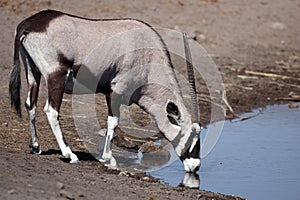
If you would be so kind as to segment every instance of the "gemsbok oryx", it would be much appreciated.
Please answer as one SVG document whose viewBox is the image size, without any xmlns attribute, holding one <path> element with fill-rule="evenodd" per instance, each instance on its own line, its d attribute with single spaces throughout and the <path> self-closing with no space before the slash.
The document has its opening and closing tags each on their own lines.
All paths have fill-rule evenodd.
<svg viewBox="0 0 300 200">
<path fill-rule="evenodd" d="M 156 30 L 146 23 L 132 19 L 88 19 L 52 10 L 43 10 L 24 20 L 17 26 L 14 44 L 14 62 L 10 77 L 9 89 L 11 98 L 11 103 L 21 117 L 20 96 L 20 65 L 19 56 L 20 54 L 25 68 L 28 87 L 28 94 L 25 104 L 28 113 L 31 138 L 30 143 L 31 153 L 41 154 L 41 147 L 38 141 L 35 124 L 36 108 L 41 77 L 44 77 L 48 91 L 48 96 L 44 110 L 47 116 L 49 123 L 64 157 L 71 159 L 70 164 L 79 162 L 78 157 L 73 153 L 63 137 L 59 122 L 59 111 L 64 93 L 101 93 L 105 94 L 108 108 L 107 129 L 103 154 L 99 160 L 105 162 L 110 162 L 112 166 L 116 164 L 111 152 L 111 141 L 114 135 L 114 130 L 118 125 L 120 113 L 120 104 L 130 105 L 134 103 L 151 115 L 162 133 L 171 143 L 182 162 L 187 172 L 196 172 L 200 166 L 200 126 L 197 119 L 193 119 L 192 115 L 185 105 L 181 94 L 168 51 L 164 42 Z M 189 73 L 191 88 L 195 87 L 193 73 Z M 189 49 L 186 37 L 184 37 L 185 51 L 189 54 Z M 76 91 L 75 85 L 86 89 Z M 194 92 L 192 99 L 197 103 Z M 191 65 L 187 71 L 191 72 Z"/>
</svg>

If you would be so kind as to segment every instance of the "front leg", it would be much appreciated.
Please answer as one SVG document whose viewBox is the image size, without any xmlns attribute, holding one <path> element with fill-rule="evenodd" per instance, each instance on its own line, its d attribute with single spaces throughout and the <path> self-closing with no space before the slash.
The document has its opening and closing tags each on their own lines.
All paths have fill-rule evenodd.
<svg viewBox="0 0 300 200">
<path fill-rule="evenodd" d="M 109 163 L 105 165 L 109 167 L 109 168 L 116 169 L 117 167 L 117 163 L 115 159 L 112 154 L 111 146 L 111 142 L 114 136 L 114 131 L 117 126 L 118 126 L 119 122 L 121 100 L 121 96 L 113 92 L 112 88 L 109 96 L 106 96 L 106 101 L 108 109 L 108 116 L 109 114 L 107 121 L 107 131 L 106 133 L 104 146 L 102 156 L 98 157 L 99 161 L 104 163 L 108 162 Z"/>
<path fill-rule="evenodd" d="M 111 143 L 112 138 L 113 140 L 114 134 L 114 129 L 118 126 L 118 122 L 119 118 L 114 116 L 108 116 L 107 123 L 107 131 L 105 137 L 105 142 L 103 150 L 102 156 L 98 157 L 99 162 L 108 163 L 107 166 L 114 169 L 117 168 L 117 164 L 115 159 L 112 154 Z"/>
</svg>

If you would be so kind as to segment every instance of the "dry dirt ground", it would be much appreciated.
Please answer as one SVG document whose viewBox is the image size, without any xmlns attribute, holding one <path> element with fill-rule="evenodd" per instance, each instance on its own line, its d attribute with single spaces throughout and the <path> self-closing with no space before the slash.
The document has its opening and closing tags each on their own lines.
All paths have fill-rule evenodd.
<svg viewBox="0 0 300 200">
<path fill-rule="evenodd" d="M 114 1 L 82 1 L 78 0 L 68 1 L 35 0 L 31 1 L 19 0 L 9 1 L 1 0 L 0 5 L 1 26 L 0 45 L 0 66 L 1 70 L 0 93 L 0 199 L 128 199 L 237 199 L 237 197 L 230 196 L 204 191 L 178 187 L 172 187 L 164 185 L 153 179 L 141 174 L 133 176 L 115 171 L 108 170 L 90 156 L 77 134 L 71 116 L 69 96 L 64 97 L 68 100 L 63 101 L 61 121 L 63 131 L 69 144 L 82 161 L 80 165 L 70 165 L 62 157 L 42 110 L 45 99 L 45 86 L 42 84 L 38 110 L 37 126 L 39 137 L 44 153 L 40 156 L 30 155 L 28 146 L 29 138 L 28 124 L 26 114 L 22 119 L 18 118 L 10 107 L 8 92 L 8 79 L 13 57 L 13 41 L 15 28 L 22 19 L 42 9 L 50 8 L 86 17 L 97 18 L 119 18 L 128 17 L 135 18 L 148 22 L 154 26 L 185 31 L 205 48 L 220 70 L 226 90 L 228 102 L 231 106 L 235 114 L 228 110 L 226 118 L 231 118 L 240 113 L 269 104 L 281 103 L 287 100 L 299 101 L 300 89 L 300 28 L 299 24 L 300 16 L 300 2 L 296 0 L 283 1 L 279 0 L 200 0 L 196 1 L 188 0 L 166 0 L 144 1 L 134 0 Z M 209 121 L 210 102 L 202 96 L 207 94 L 207 90 L 201 86 L 198 90 L 200 99 L 201 123 L 206 125 Z M 131 112 L 132 117 L 138 122 L 148 117 L 140 112 Z M 106 109 L 99 109 L 99 122 L 105 127 Z M 22 74 L 22 97 L 24 102 L 26 94 L 26 81 Z M 103 103 L 103 97 L 99 97 L 100 108 Z"/>
</svg>

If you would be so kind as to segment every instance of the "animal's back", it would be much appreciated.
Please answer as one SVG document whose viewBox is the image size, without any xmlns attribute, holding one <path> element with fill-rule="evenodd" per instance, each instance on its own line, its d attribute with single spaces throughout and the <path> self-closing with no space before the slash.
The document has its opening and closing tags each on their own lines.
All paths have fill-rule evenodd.
<svg viewBox="0 0 300 200">
<path fill-rule="evenodd" d="M 59 11 L 49 10 L 44 10 L 26 19 L 20 23 L 17 29 L 17 33 L 19 36 L 23 35 L 34 34 L 39 35 L 46 34 L 49 44 L 58 52 L 68 59 L 73 61 L 74 65 L 82 64 L 94 50 L 102 48 L 101 57 L 106 58 L 106 60 L 110 60 L 123 53 L 144 48 L 152 48 L 164 50 L 166 48 L 160 37 L 151 26 L 141 21 L 133 19 L 89 19 L 63 13 Z M 167 56 L 163 51 L 161 56 Z"/>
<path fill-rule="evenodd" d="M 141 21 L 132 19 L 88 19 L 52 10 L 44 10 L 26 19 L 19 24 L 17 33 L 17 37 L 25 36 L 27 38 L 23 41 L 23 45 L 32 58 L 43 75 L 49 74 L 59 70 L 61 66 L 75 71 L 75 76 L 82 67 L 99 80 L 104 72 L 108 79 L 102 79 L 100 85 L 108 85 L 114 78 L 114 82 L 119 85 L 114 89 L 123 94 L 128 90 L 127 85 L 136 86 L 145 84 L 148 82 L 157 82 L 158 74 L 168 78 L 161 78 L 166 82 L 162 85 L 169 85 L 170 81 L 176 91 L 177 89 L 174 78 L 169 76 L 172 74 L 171 63 L 165 44 L 157 32 L 149 25 Z M 157 67 L 150 68 L 149 64 L 158 64 Z M 88 79 L 84 73 L 84 81 Z M 160 69 L 163 66 L 164 70 Z"/>
</svg>

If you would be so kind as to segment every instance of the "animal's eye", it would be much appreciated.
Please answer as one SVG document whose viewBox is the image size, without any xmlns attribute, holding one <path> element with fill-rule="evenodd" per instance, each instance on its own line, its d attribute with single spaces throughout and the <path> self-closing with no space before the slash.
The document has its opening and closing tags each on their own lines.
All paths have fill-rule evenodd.
<svg viewBox="0 0 300 200">
<path fill-rule="evenodd" d="M 168 114 L 171 115 L 179 116 L 179 112 L 178 108 L 176 104 L 170 101 L 167 105 L 167 108 L 166 109 Z"/>
</svg>

